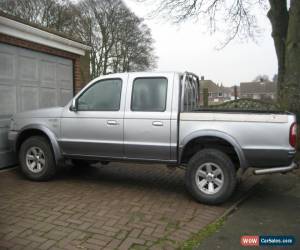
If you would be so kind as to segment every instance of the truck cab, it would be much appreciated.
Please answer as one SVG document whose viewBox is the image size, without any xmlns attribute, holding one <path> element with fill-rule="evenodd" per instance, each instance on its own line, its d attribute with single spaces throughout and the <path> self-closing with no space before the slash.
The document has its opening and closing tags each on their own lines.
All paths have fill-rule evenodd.
<svg viewBox="0 0 300 250">
<path fill-rule="evenodd" d="M 176 150 L 177 132 L 177 123 L 178 105 L 174 108 L 173 103 L 178 103 L 174 91 L 174 86 L 178 85 L 179 79 L 175 73 L 125 73 L 109 75 L 96 79 L 74 98 L 73 105 L 67 107 L 63 110 L 61 122 L 61 133 L 59 137 L 59 143 L 65 155 L 69 157 L 100 157 L 107 160 L 112 158 L 117 159 L 127 159 L 147 161 L 170 162 L 176 162 Z"/>
</svg>

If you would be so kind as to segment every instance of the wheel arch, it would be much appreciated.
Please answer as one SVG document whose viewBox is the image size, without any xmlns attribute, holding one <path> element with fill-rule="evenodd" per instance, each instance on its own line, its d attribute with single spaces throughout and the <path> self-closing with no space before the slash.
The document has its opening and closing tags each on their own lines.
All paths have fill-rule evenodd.
<svg viewBox="0 0 300 250">
<path fill-rule="evenodd" d="M 203 130 L 199 131 L 195 131 L 184 138 L 181 142 L 179 146 L 179 164 L 185 163 L 189 155 L 189 152 L 191 149 L 190 156 L 191 156 L 202 148 L 212 148 L 221 149 L 222 151 L 226 148 L 232 154 L 230 159 L 236 160 L 232 157 L 237 157 L 238 163 L 241 168 L 247 168 L 248 166 L 246 159 L 241 147 L 237 141 L 233 137 L 228 134 L 221 131 L 213 130 Z"/>
<path fill-rule="evenodd" d="M 55 135 L 50 129 L 45 126 L 38 124 L 34 124 L 26 126 L 25 126 L 18 134 L 14 147 L 15 152 L 18 153 L 21 145 L 25 140 L 32 136 L 40 135 L 43 136 L 48 139 L 49 142 L 54 155 L 55 161 L 58 164 L 61 159 L 63 158 L 61 152 L 57 139 Z"/>
</svg>

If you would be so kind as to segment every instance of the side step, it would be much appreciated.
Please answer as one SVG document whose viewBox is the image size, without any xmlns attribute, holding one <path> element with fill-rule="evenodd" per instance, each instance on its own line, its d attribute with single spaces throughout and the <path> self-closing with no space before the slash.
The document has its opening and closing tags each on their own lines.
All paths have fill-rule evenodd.
<svg viewBox="0 0 300 250">
<path fill-rule="evenodd" d="M 294 162 L 292 162 L 292 164 L 288 166 L 282 167 L 271 168 L 261 169 L 257 169 L 252 172 L 256 175 L 270 174 L 275 173 L 284 173 L 289 172 L 299 167 L 298 163 Z"/>
</svg>

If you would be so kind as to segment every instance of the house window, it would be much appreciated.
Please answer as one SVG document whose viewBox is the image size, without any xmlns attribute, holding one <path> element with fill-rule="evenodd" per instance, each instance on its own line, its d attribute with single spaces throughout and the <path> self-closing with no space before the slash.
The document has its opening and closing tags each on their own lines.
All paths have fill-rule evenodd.
<svg viewBox="0 0 300 250">
<path fill-rule="evenodd" d="M 209 92 L 209 97 L 212 97 L 212 92 Z"/>
<path fill-rule="evenodd" d="M 221 92 L 219 92 L 218 95 L 218 97 L 223 97 L 223 93 Z"/>
</svg>

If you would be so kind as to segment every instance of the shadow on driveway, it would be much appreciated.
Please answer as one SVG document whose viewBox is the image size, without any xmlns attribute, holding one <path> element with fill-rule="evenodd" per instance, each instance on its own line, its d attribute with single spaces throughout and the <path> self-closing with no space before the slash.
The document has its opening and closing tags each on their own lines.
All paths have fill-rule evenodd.
<svg viewBox="0 0 300 250">
<path fill-rule="evenodd" d="M 284 175 L 278 174 L 269 176 L 263 180 L 263 182 L 257 185 L 251 197 L 241 205 L 237 211 L 228 217 L 223 226 L 215 234 L 203 241 L 197 250 L 208 250 L 220 249 L 233 250 L 240 249 L 244 250 L 248 248 L 240 246 L 240 237 L 243 235 L 263 235 L 267 236 L 286 235 L 290 235 L 296 237 L 296 244 L 292 247 L 270 247 L 270 249 L 300 249 L 300 171 Z M 268 249 L 268 247 L 262 247 L 262 249 Z"/>
</svg>

